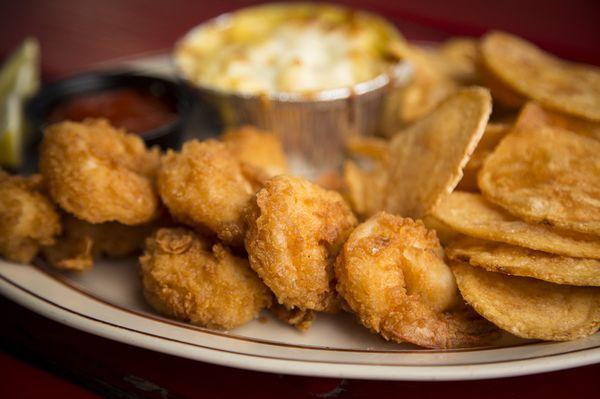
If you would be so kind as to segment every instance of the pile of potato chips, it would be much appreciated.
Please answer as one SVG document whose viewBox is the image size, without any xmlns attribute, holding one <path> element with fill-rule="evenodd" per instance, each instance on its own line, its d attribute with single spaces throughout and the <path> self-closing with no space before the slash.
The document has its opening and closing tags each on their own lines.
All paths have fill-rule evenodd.
<svg viewBox="0 0 600 399">
<path fill-rule="evenodd" d="M 381 210 L 424 220 L 427 226 L 437 231 L 464 300 L 482 316 L 503 329 L 519 337 L 557 341 L 577 339 L 595 333 L 600 327 L 600 68 L 560 60 L 518 37 L 500 32 L 491 32 L 479 39 L 452 39 L 435 49 L 422 49 L 408 44 L 395 50 L 414 65 L 415 75 L 411 85 L 394 96 L 397 117 L 387 120 L 381 132 L 390 139 L 354 139 L 347 145 L 352 158 L 345 164 L 344 177 L 347 198 L 359 216 L 366 218 Z"/>
</svg>

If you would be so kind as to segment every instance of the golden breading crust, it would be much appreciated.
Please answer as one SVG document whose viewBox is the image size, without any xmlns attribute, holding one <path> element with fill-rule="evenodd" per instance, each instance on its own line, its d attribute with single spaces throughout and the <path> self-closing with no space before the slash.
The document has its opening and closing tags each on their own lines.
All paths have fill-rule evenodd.
<svg viewBox="0 0 600 399">
<path fill-rule="evenodd" d="M 265 187 L 256 194 L 256 201 L 249 209 L 247 215 L 249 227 L 245 242 L 251 265 L 275 295 L 279 303 L 290 309 L 296 308 L 323 311 L 335 311 L 339 306 L 334 287 L 333 263 L 341 246 L 356 224 L 356 219 L 339 193 L 324 189 L 302 178 L 285 175 L 280 175 L 266 182 Z"/>
<path fill-rule="evenodd" d="M 93 223 L 100 223 L 114 221 L 129 225 L 143 224 L 158 216 L 159 204 L 158 196 L 154 188 L 153 176 L 159 162 L 159 149 L 148 150 L 140 137 L 112 127 L 106 120 L 96 119 L 89 119 L 80 123 L 67 121 L 55 124 L 46 129 L 40 152 L 40 169 L 53 200 L 65 210 L 83 220 Z"/>
<path fill-rule="evenodd" d="M 283 150 L 282 143 L 276 135 L 267 131 L 264 131 L 252 126 L 244 126 L 239 128 L 227 131 L 221 138 L 230 151 L 240 162 L 258 170 L 267 178 L 281 174 L 288 173 L 288 169 L 286 157 Z"/>
<path fill-rule="evenodd" d="M 354 230 L 346 242 L 335 264 L 338 291 L 352 311 L 356 313 L 362 324 L 387 339 L 398 342 L 407 341 L 424 347 L 450 348 L 481 345 L 490 341 L 494 334 L 494 328 L 467 308 L 460 306 L 457 287 L 450 269 L 445 263 L 442 248 L 434 232 L 425 228 L 422 222 L 381 212 L 360 225 Z"/>
<path fill-rule="evenodd" d="M 222 240 L 228 244 L 238 245 L 243 242 L 244 227 L 241 213 L 254 194 L 254 187 L 244 174 L 240 164 L 223 143 L 213 140 L 202 141 L 192 141 L 185 143 L 180 153 L 170 151 L 162 158 L 157 177 L 157 185 L 161 198 L 175 219 L 200 231 L 212 231 Z"/>
<path fill-rule="evenodd" d="M 152 225 L 129 226 L 113 222 L 93 224 L 80 220 L 70 215 L 64 215 L 63 220 L 64 233 L 53 246 L 43 247 L 43 254 L 47 262 L 52 266 L 59 269 L 82 271 L 92 268 L 94 258 L 105 256 L 113 258 L 120 258 L 129 256 L 141 250 L 145 239 L 153 229 Z"/>
<path fill-rule="evenodd" d="M 54 243 L 54 237 L 60 234 L 61 230 L 60 217 L 52 203 L 41 191 L 42 178 L 38 175 L 28 177 L 10 176 L 2 171 L 0 178 L 0 255 L 12 261 L 23 263 L 30 263 L 37 254 L 41 245 L 50 245 Z"/>
<path fill-rule="evenodd" d="M 151 306 L 161 313 L 205 327 L 223 329 L 231 329 L 242 325 L 255 318 L 262 309 L 270 306 L 272 298 L 271 293 L 250 268 L 246 259 L 235 256 L 222 244 L 213 244 L 192 231 L 182 228 L 162 228 L 146 240 L 145 253 L 140 258 L 143 289 L 145 298 Z"/>
</svg>

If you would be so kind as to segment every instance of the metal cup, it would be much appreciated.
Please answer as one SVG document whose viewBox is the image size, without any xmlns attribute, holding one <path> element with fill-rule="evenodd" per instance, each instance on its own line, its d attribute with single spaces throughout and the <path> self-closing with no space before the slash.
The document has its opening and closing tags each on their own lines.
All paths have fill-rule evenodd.
<svg viewBox="0 0 600 399">
<path fill-rule="evenodd" d="M 248 94 L 225 91 L 201 85 L 191 80 L 175 62 L 178 76 L 196 92 L 202 101 L 211 105 L 218 111 L 223 127 L 227 128 L 245 125 L 252 125 L 271 131 L 280 136 L 294 172 L 312 178 L 329 171 L 339 169 L 343 163 L 345 156 L 345 145 L 349 137 L 357 135 L 366 136 L 374 135 L 378 131 L 386 113 L 393 107 L 387 104 L 393 91 L 397 90 L 409 80 L 412 72 L 411 66 L 406 62 L 399 62 L 389 68 L 388 72 L 350 87 L 326 90 L 309 94 L 287 93 Z M 209 21 L 196 27 L 181 39 L 180 43 L 185 41 L 199 29 L 213 21 Z M 222 20 L 227 18 L 227 14 L 218 18 Z"/>
</svg>

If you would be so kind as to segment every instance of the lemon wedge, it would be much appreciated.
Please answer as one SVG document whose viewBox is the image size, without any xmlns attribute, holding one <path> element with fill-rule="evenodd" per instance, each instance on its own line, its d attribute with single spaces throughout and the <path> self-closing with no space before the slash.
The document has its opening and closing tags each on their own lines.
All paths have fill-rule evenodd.
<svg viewBox="0 0 600 399">
<path fill-rule="evenodd" d="M 0 165 L 11 168 L 18 168 L 22 162 L 26 131 L 25 124 L 24 107 L 25 101 L 39 89 L 39 43 L 33 38 L 27 38 L 21 45 L 5 62 L 0 71 Z"/>
</svg>

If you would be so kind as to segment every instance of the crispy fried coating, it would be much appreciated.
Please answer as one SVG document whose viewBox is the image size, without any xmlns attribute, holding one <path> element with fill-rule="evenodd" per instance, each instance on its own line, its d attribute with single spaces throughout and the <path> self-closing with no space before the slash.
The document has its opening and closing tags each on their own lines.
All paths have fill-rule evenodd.
<svg viewBox="0 0 600 399">
<path fill-rule="evenodd" d="M 478 176 L 479 187 L 486 199 L 502 207 L 510 213 L 532 223 L 545 223 L 562 229 L 600 236 L 600 141 L 558 128 L 542 126 L 534 128 L 513 129 L 486 160 Z"/>
<path fill-rule="evenodd" d="M 274 134 L 257 128 L 252 126 L 245 126 L 227 131 L 222 137 L 222 141 L 226 144 L 231 153 L 243 164 L 255 169 L 267 179 L 277 175 L 289 172 L 287 162 L 280 139 Z"/>
<path fill-rule="evenodd" d="M 593 334 L 600 328 L 600 287 L 579 287 L 555 284 L 530 278 L 512 276 L 488 271 L 459 262 L 453 262 L 451 266 L 464 299 L 481 315 L 503 329 L 522 338 L 539 339 L 557 341 L 574 340 Z"/>
<path fill-rule="evenodd" d="M 162 158 L 157 177 L 157 186 L 161 198 L 175 219 L 200 231 L 211 231 L 227 244 L 241 245 L 243 241 L 244 229 L 242 214 L 244 208 L 253 196 L 254 187 L 244 174 L 241 165 L 228 149 L 226 144 L 213 140 L 202 141 L 190 141 L 184 144 L 181 152 L 170 151 Z"/>
<path fill-rule="evenodd" d="M 587 286 L 600 286 L 600 260 L 561 256 L 499 242 L 484 240 L 463 236 L 452 241 L 450 245 L 446 247 L 446 253 L 449 259 L 467 262 L 471 265 L 481 267 L 487 270 L 512 275 L 536 278 L 550 282 L 561 284 Z"/>
<path fill-rule="evenodd" d="M 70 215 L 65 215 L 62 221 L 64 228 L 63 236 L 59 237 L 54 245 L 43 248 L 43 253 L 46 260 L 53 267 L 65 270 L 83 271 L 91 268 L 95 258 L 104 256 L 112 258 L 120 258 L 132 255 L 141 249 L 145 239 L 152 232 L 153 226 L 149 225 L 129 226 L 113 222 L 93 224 L 80 220 Z"/>
<path fill-rule="evenodd" d="M 356 219 L 339 193 L 324 189 L 302 178 L 285 175 L 279 175 L 266 182 L 265 187 L 256 194 L 256 202 L 249 207 L 246 216 L 249 227 L 245 242 L 251 266 L 274 293 L 279 303 L 290 309 L 299 308 L 303 310 L 330 311 L 337 310 L 339 304 L 334 287 L 333 263 L 341 246 L 356 223 Z"/>
<path fill-rule="evenodd" d="M 226 247 L 219 243 L 213 245 L 207 240 L 190 230 L 182 228 L 164 228 L 158 230 L 147 239 L 145 253 L 140 258 L 142 280 L 144 295 L 149 304 L 160 313 L 206 327 L 220 329 L 232 329 L 238 327 L 255 318 L 262 309 L 270 306 L 272 298 L 271 293 L 249 266 L 247 260 L 233 255 Z"/>
<path fill-rule="evenodd" d="M 43 192 L 41 175 L 34 175 L 29 177 L 11 176 L 0 170 L 0 254 L 9 260 L 21 263 L 30 263 L 37 254 L 41 246 L 53 244 L 56 236 L 60 234 L 61 230 L 60 216 L 52 203 Z"/>
<path fill-rule="evenodd" d="M 305 310 L 298 308 L 289 309 L 282 305 L 275 302 L 270 309 L 273 314 L 279 319 L 284 322 L 295 327 L 301 331 L 307 331 L 312 324 L 315 318 L 315 312 L 312 310 Z"/>
<path fill-rule="evenodd" d="M 335 263 L 338 291 L 353 312 L 355 312 L 363 325 L 387 339 L 399 342 L 406 341 L 425 347 L 447 348 L 480 345 L 490 339 L 490 333 L 494 330 L 488 323 L 475 317 L 466 309 L 460 307 L 457 287 L 450 269 L 444 262 L 443 251 L 434 231 L 427 230 L 421 222 L 381 212 L 360 225 L 350 235 Z"/>
<path fill-rule="evenodd" d="M 158 149 L 148 150 L 140 137 L 112 127 L 106 120 L 96 119 L 89 119 L 80 123 L 67 121 L 55 124 L 46 129 L 40 152 L 40 169 L 53 199 L 63 209 L 81 219 L 93 223 L 100 223 L 114 221 L 129 225 L 143 224 L 158 216 L 159 201 L 153 182 L 153 175 L 158 165 L 159 155 Z"/>
</svg>

